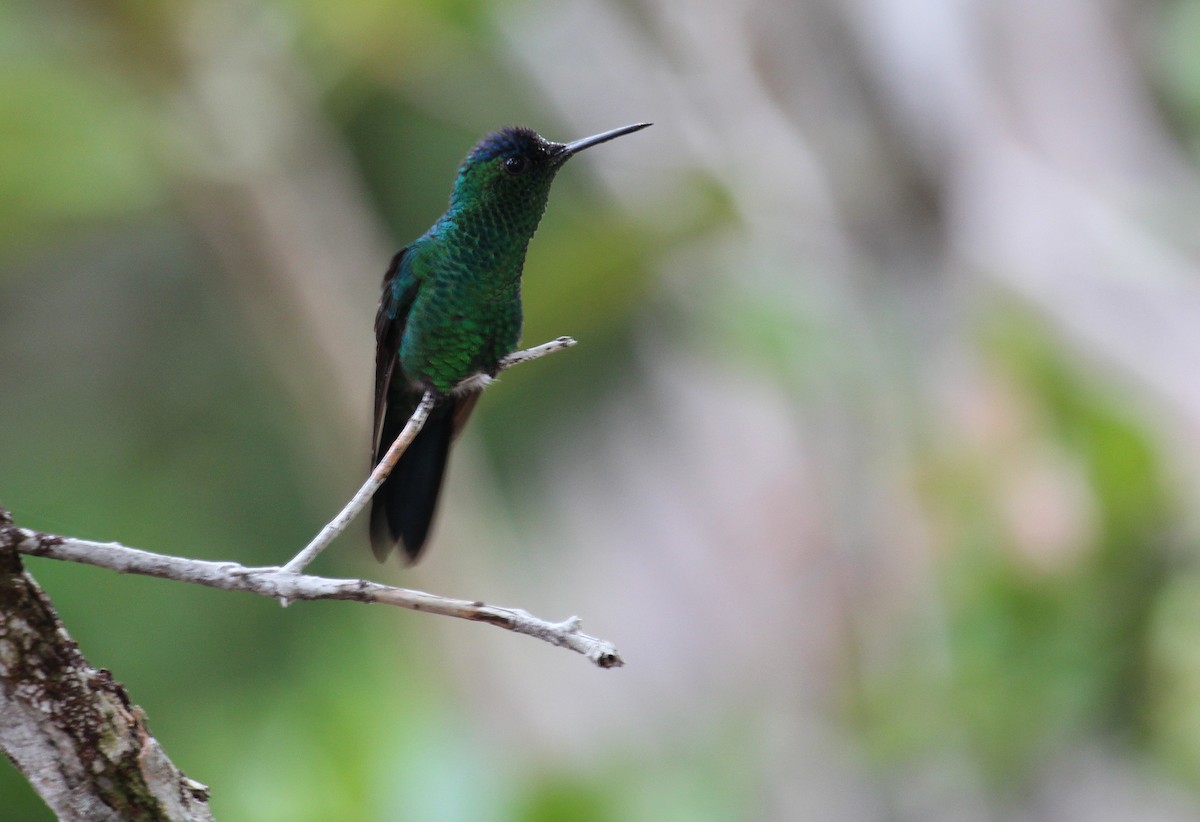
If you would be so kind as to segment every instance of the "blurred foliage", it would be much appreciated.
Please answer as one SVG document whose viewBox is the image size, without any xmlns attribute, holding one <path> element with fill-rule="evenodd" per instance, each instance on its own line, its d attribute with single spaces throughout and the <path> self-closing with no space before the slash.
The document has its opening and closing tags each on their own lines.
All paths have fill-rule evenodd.
<svg viewBox="0 0 1200 822">
<path fill-rule="evenodd" d="M 1024 408 L 1002 442 L 960 443 L 957 449 L 932 455 L 926 481 L 928 505 L 936 509 L 953 550 L 940 560 L 940 606 L 945 612 L 952 669 L 948 671 L 920 651 L 929 638 L 914 637 L 917 651 L 879 681 L 866 683 L 860 718 L 882 757 L 911 756 L 913 750 L 953 744 L 999 784 L 1019 784 L 1057 750 L 1098 733 L 1128 744 L 1146 738 L 1152 616 L 1164 592 L 1172 543 L 1169 527 L 1174 501 L 1164 484 L 1165 470 L 1131 410 L 1107 389 L 1084 380 L 1062 360 L 1058 347 L 1026 315 L 1002 310 L 995 319 L 983 349 L 1012 392 L 1036 404 Z M 1015 479 L 1008 469 L 1023 449 L 1042 448 L 1047 441 L 1059 444 L 1067 460 L 1079 466 L 1099 521 L 1054 547 L 1061 555 L 1029 555 L 1002 505 Z"/>
<path fill-rule="evenodd" d="M 1156 41 L 1150 51 L 1165 111 L 1176 123 L 1178 129 L 1195 156 L 1200 150 L 1200 56 L 1194 45 L 1200 34 L 1200 4 L 1190 0 L 1174 0 L 1164 4 L 1160 24 L 1151 30 Z"/>
</svg>

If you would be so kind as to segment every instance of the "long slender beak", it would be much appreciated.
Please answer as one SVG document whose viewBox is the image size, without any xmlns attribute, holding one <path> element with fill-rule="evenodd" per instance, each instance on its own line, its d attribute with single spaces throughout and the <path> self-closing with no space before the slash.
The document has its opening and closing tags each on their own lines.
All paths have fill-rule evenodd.
<svg viewBox="0 0 1200 822">
<path fill-rule="evenodd" d="M 641 130 L 653 124 L 649 123 L 638 123 L 617 128 L 565 144 L 559 152 L 562 162 L 583 150 L 627 134 Z"/>
</svg>

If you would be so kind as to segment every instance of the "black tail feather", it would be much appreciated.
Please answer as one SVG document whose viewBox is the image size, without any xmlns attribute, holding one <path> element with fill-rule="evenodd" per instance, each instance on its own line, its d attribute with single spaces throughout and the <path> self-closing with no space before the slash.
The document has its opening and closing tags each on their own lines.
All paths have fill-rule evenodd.
<svg viewBox="0 0 1200 822">
<path fill-rule="evenodd" d="M 388 478 L 375 494 L 371 511 L 370 534 L 374 555 L 382 563 L 397 545 L 404 551 L 408 564 L 416 563 L 425 544 L 436 509 L 454 429 L 455 398 L 446 397 L 435 406 L 422 429 L 400 459 Z M 382 425 L 378 457 L 383 455 L 407 422 L 411 409 L 389 407 Z"/>
</svg>

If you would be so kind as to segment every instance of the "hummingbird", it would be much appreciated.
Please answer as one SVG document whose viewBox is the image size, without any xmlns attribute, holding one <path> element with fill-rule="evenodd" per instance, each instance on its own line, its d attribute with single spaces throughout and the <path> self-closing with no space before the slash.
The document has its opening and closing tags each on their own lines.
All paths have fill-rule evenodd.
<svg viewBox="0 0 1200 822">
<path fill-rule="evenodd" d="M 479 375 L 495 376 L 501 360 L 516 349 L 522 329 L 521 279 L 527 248 L 544 212 L 555 175 L 569 159 L 584 150 L 652 125 L 639 122 L 564 144 L 548 141 L 529 128 L 506 127 L 479 140 L 459 167 L 447 210 L 422 236 L 396 253 L 385 274 L 375 323 L 376 355 L 372 465 L 378 464 L 428 390 L 437 398 L 426 423 L 373 498 L 369 533 L 375 557 L 382 562 L 397 547 L 409 565 L 420 557 L 434 516 L 451 443 L 466 424 L 482 389 L 460 387 L 466 380 Z"/>
</svg>

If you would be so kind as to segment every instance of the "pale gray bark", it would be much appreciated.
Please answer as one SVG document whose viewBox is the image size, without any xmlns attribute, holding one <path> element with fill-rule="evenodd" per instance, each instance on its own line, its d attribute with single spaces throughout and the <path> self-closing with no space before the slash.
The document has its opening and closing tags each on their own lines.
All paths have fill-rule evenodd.
<svg viewBox="0 0 1200 822">
<path fill-rule="evenodd" d="M 115 543 L 103 543 L 45 534 L 11 526 L 6 526 L 6 537 L 19 553 L 93 565 L 123 573 L 132 573 L 197 584 L 225 590 L 246 592 L 288 601 L 332 599 L 386 604 L 413 610 L 487 623 L 584 654 L 600 668 L 620 667 L 624 662 L 612 643 L 581 633 L 581 622 L 576 616 L 557 624 L 538 618 L 521 609 L 488 605 L 482 602 L 448 598 L 416 590 L 393 587 L 361 579 L 339 579 L 292 573 L 277 567 L 250 567 L 231 562 L 198 560 L 153 553 Z"/>
</svg>

